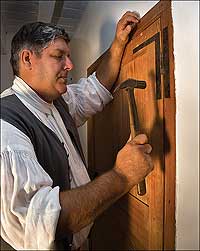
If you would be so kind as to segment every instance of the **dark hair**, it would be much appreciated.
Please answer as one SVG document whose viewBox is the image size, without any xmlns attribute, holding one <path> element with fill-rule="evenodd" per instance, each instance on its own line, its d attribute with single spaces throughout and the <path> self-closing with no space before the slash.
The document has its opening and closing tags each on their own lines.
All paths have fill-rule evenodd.
<svg viewBox="0 0 200 251">
<path fill-rule="evenodd" d="M 62 38 L 67 42 L 65 43 L 69 43 L 70 40 L 68 35 L 63 28 L 57 26 L 53 24 L 40 22 L 33 22 L 35 23 L 30 23 L 23 25 L 15 35 L 12 40 L 11 45 L 11 56 L 10 61 L 13 71 L 14 75 L 19 75 L 19 56 L 20 52 L 24 49 L 28 49 L 33 51 L 39 56 L 43 49 L 48 47 L 48 46 L 51 42 L 57 38 Z"/>
</svg>

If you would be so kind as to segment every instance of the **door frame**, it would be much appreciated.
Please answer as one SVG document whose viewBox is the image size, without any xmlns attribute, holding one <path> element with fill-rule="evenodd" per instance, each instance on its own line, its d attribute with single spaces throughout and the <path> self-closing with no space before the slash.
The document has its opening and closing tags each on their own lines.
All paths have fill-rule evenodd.
<svg viewBox="0 0 200 251">
<path fill-rule="evenodd" d="M 164 129 L 167 133 L 167 140 L 164 136 L 164 150 L 167 154 L 164 155 L 164 163 L 165 167 L 170 166 L 170 168 L 165 168 L 164 183 L 164 194 L 163 231 L 163 250 L 175 250 L 175 234 L 176 230 L 175 219 L 175 211 L 176 167 L 176 104 L 175 89 L 174 66 L 173 41 L 173 27 L 172 20 L 171 1 L 165 1 L 163 0 L 159 2 L 142 17 L 142 27 L 139 22 L 137 29 L 132 38 L 133 39 L 144 30 L 153 23 L 156 19 L 160 18 L 161 22 L 161 37 L 160 41 L 161 45 L 160 63 L 161 85 L 161 96 L 164 100 L 164 104 L 163 111 L 165 120 L 164 123 Z M 88 169 L 91 177 L 95 177 L 94 168 L 94 158 L 95 148 L 94 139 L 95 135 L 94 130 L 94 119 L 90 118 L 87 124 L 87 133 L 88 155 Z M 87 74 L 88 76 L 96 70 L 106 52 L 105 51 L 87 70 Z M 170 151 L 168 148 L 170 143 Z"/>
</svg>

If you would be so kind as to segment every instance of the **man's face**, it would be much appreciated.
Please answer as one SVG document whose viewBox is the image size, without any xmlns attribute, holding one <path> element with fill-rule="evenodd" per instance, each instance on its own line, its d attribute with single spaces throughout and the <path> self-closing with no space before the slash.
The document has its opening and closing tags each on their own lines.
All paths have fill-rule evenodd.
<svg viewBox="0 0 200 251">
<path fill-rule="evenodd" d="M 72 62 L 70 58 L 70 51 L 68 46 L 64 39 L 58 38 L 42 51 L 41 56 L 34 55 L 32 61 L 32 66 L 34 77 L 34 83 L 33 87 L 41 97 L 45 99 L 48 102 L 50 102 L 57 98 L 61 95 L 67 91 L 67 80 L 66 80 L 68 73 L 73 67 Z"/>
</svg>

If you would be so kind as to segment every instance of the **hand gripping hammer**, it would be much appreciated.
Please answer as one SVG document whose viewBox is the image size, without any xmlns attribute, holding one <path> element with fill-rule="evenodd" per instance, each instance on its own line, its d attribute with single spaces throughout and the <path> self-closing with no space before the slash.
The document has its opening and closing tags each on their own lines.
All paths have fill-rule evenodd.
<svg viewBox="0 0 200 251">
<path fill-rule="evenodd" d="M 127 92 L 128 96 L 129 114 L 130 122 L 131 138 L 133 138 L 137 135 L 140 134 L 140 130 L 139 121 L 138 117 L 137 108 L 134 95 L 134 88 L 143 89 L 147 88 L 146 87 L 146 83 L 147 82 L 138 80 L 132 79 L 128 79 L 125 81 L 117 87 L 114 91 L 115 92 L 120 89 L 125 89 Z M 138 195 L 144 195 L 146 192 L 146 184 L 145 179 L 142 181 L 137 185 Z"/>
</svg>

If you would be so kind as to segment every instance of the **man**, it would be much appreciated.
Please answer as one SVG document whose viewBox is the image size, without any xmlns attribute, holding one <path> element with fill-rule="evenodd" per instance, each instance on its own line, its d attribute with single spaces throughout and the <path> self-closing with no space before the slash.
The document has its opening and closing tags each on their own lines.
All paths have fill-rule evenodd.
<svg viewBox="0 0 200 251">
<path fill-rule="evenodd" d="M 101 213 L 143 179 L 154 168 L 150 157 L 151 147 L 147 142 L 147 135 L 139 135 L 128 142 L 118 154 L 115 165 L 111 170 L 92 181 L 90 180 L 85 167 L 84 160 L 76 127 L 82 125 L 88 117 L 101 110 L 112 98 L 110 90 L 118 75 L 121 59 L 133 25 L 139 21 L 133 12 L 126 12 L 117 24 L 116 34 L 111 46 L 96 72 L 87 78 L 83 78 L 77 84 L 66 85 L 67 74 L 73 67 L 70 57 L 69 39 L 65 31 L 53 25 L 39 22 L 25 25 L 17 32 L 12 41 L 11 56 L 11 63 L 15 77 L 12 87 L 8 89 L 2 94 L 1 103 L 2 107 L 1 114 L 2 135 L 1 158 L 1 237 L 15 249 L 29 249 L 40 250 L 44 249 L 71 250 L 79 249 L 87 238 L 93 222 Z"/>
</svg>

